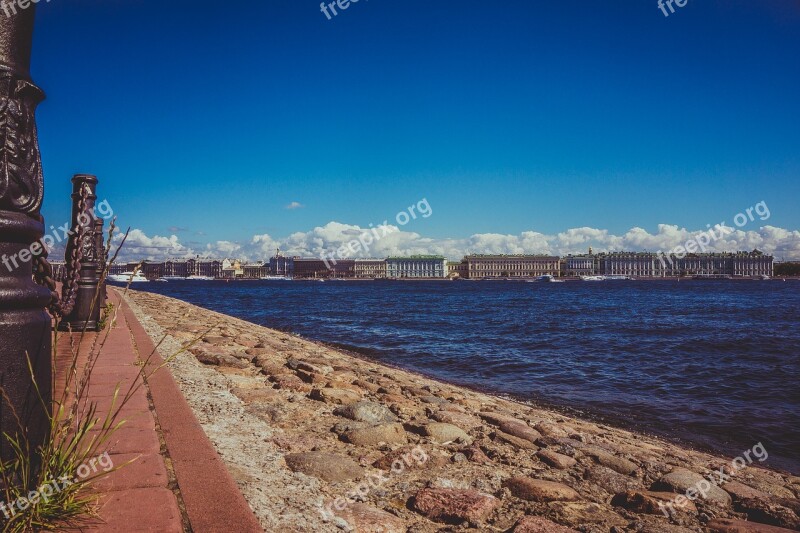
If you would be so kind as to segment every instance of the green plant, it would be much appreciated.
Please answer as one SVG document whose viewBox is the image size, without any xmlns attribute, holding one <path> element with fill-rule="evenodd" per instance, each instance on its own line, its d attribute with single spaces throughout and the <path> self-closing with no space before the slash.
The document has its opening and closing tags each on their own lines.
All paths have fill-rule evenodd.
<svg viewBox="0 0 800 533">
<path fill-rule="evenodd" d="M 98 330 L 103 331 L 108 323 L 109 317 L 115 316 L 114 313 L 115 306 L 112 302 L 108 302 L 104 307 L 101 316 L 100 320 L 98 322 Z M 112 328 L 113 326 L 113 320 L 112 322 Z"/>
<path fill-rule="evenodd" d="M 153 350 L 140 364 L 137 376 L 125 392 L 117 385 L 109 408 L 101 413 L 96 402 L 89 399 L 90 379 L 99 355 L 107 341 L 119 309 L 109 302 L 103 314 L 102 322 L 111 326 L 96 334 L 89 346 L 85 349 L 86 326 L 79 332 L 67 331 L 70 352 L 63 383 L 56 383 L 57 365 L 56 349 L 59 344 L 58 318 L 52 333 L 53 391 L 61 395 L 50 404 L 42 397 L 28 353 L 26 355 L 32 383 L 47 418 L 49 432 L 42 445 L 33 450 L 17 413 L 13 413 L 19 432 L 11 432 L 6 429 L 0 437 L 11 447 L 13 458 L 0 464 L 0 493 L 4 498 L 0 512 L 0 526 L 4 532 L 15 532 L 62 529 L 79 526 L 87 520 L 96 517 L 97 494 L 87 494 L 85 489 L 95 480 L 127 465 L 137 459 L 89 475 L 76 477 L 82 466 L 107 455 L 111 437 L 126 423 L 119 416 L 122 409 L 146 381 L 172 359 L 202 338 L 205 332 L 157 365 L 151 364 L 151 360 L 166 336 L 161 339 Z M 113 257 L 108 259 L 115 225 L 112 219 L 105 248 L 105 277 L 127 238 L 126 234 Z M 99 305 L 100 291 L 98 287 L 91 306 Z M 58 488 L 49 491 L 46 498 L 41 496 L 47 486 Z M 5 390 L 0 385 L 0 393 L 11 406 Z M 127 293 L 129 286 L 124 289 L 123 296 Z"/>
</svg>

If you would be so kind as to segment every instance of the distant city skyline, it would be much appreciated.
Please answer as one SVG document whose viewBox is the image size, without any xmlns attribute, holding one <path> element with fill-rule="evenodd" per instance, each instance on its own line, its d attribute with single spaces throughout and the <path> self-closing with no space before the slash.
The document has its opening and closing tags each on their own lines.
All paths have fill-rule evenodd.
<svg viewBox="0 0 800 533">
<path fill-rule="evenodd" d="M 300 254 L 318 254 L 373 223 L 378 224 L 425 196 L 436 211 L 429 219 L 412 221 L 384 244 L 386 253 L 544 252 L 669 248 L 763 200 L 771 207 L 771 219 L 744 227 L 747 232 L 716 244 L 729 250 L 763 248 L 779 257 L 799 258 L 800 199 L 800 78 L 795 51 L 800 49 L 800 4 L 791 0 L 691 2 L 667 19 L 654 1 L 511 3 L 501 5 L 473 0 L 450 2 L 363 2 L 328 21 L 315 0 L 284 2 L 247 0 L 231 10 L 209 0 L 177 0 L 164 4 L 75 0 L 38 3 L 32 76 L 48 95 L 37 111 L 46 187 L 43 213 L 48 224 L 62 225 L 69 217 L 70 175 L 82 171 L 99 177 L 98 195 L 113 205 L 120 226 L 136 228 L 130 244 L 166 253 L 262 254 L 277 245 Z"/>
<path fill-rule="evenodd" d="M 479 234 L 458 238 L 434 239 L 414 231 L 406 231 L 393 226 L 394 230 L 368 250 L 350 254 L 347 259 L 416 255 L 442 255 L 451 260 L 457 260 L 468 254 L 540 254 L 561 256 L 586 253 L 590 247 L 596 252 L 629 251 L 669 252 L 705 234 L 709 229 L 691 231 L 677 226 L 664 224 L 654 234 L 636 226 L 620 236 L 603 229 L 585 227 L 569 229 L 552 235 L 531 231 L 514 234 Z M 186 259 L 198 256 L 206 258 L 234 258 L 250 261 L 265 260 L 273 256 L 278 247 L 284 255 L 307 257 L 330 257 L 330 251 L 347 245 L 355 236 L 371 230 L 354 225 L 332 222 L 323 226 L 281 238 L 266 234 L 256 235 L 246 242 L 221 241 L 193 246 L 184 242 L 176 235 L 151 237 L 138 229 L 132 229 L 120 256 L 122 260 L 149 259 L 159 261 L 170 259 Z M 706 245 L 707 252 L 731 252 L 759 250 L 775 256 L 776 260 L 800 260 L 800 231 L 789 231 L 769 225 L 758 226 L 754 224 L 753 229 L 732 227 L 732 232 Z"/>
</svg>

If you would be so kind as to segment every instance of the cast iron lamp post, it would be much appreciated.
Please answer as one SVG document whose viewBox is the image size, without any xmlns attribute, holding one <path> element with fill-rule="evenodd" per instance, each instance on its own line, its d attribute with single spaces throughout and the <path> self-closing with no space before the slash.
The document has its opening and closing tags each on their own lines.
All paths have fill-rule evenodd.
<svg viewBox="0 0 800 533">
<path fill-rule="evenodd" d="M 0 12 L 0 261 L 0 378 L 0 383 L 5 393 L 0 402 L 0 432 L 18 433 L 19 427 L 10 407 L 16 410 L 33 451 L 44 440 L 48 428 L 43 404 L 49 406 L 51 401 L 51 318 L 45 310 L 51 298 L 50 290 L 34 283 L 32 277 L 32 254 L 40 251 L 35 243 L 43 237 L 44 224 L 39 212 L 43 196 L 43 180 L 34 113 L 44 94 L 31 80 L 29 70 L 35 6 L 31 5 L 26 9 L 19 9 L 8 17 Z M 44 403 L 37 398 L 32 382 L 26 357 L 30 359 Z M 3 439 L 0 455 L 4 461 L 10 456 L 8 447 Z"/>
</svg>

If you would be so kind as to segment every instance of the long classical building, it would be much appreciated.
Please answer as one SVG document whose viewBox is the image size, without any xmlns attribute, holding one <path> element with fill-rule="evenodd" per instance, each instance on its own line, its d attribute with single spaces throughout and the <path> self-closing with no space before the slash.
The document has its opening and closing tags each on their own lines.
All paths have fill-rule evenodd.
<svg viewBox="0 0 800 533">
<path fill-rule="evenodd" d="M 556 256 L 536 255 L 467 255 L 465 259 L 467 266 L 467 278 L 472 279 L 505 278 L 528 278 L 546 275 L 560 276 L 560 258 Z"/>
<path fill-rule="evenodd" d="M 387 273 L 386 266 L 386 261 L 383 259 L 356 259 L 354 269 L 354 277 L 360 279 L 379 279 L 386 278 Z"/>
<path fill-rule="evenodd" d="M 386 259 L 386 278 L 446 278 L 448 274 L 447 261 L 445 257 L 432 255 L 414 255 L 406 257 L 390 257 Z"/>
<path fill-rule="evenodd" d="M 757 250 L 750 252 L 690 254 L 679 256 L 672 254 L 645 252 L 615 252 L 575 256 L 566 256 L 562 261 L 562 270 L 565 276 L 598 275 L 652 278 L 696 276 L 720 276 L 743 277 L 773 276 L 774 257 Z"/>
</svg>

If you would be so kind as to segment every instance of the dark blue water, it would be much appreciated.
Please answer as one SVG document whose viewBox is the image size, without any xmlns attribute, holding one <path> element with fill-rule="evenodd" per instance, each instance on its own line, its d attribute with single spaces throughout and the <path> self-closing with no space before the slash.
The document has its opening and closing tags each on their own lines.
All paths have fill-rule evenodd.
<svg viewBox="0 0 800 533">
<path fill-rule="evenodd" d="M 760 441 L 770 453 L 769 465 L 798 472 L 800 466 L 800 282 L 666 281 L 662 282 L 544 283 L 485 282 L 176 282 L 147 284 L 146 290 L 175 297 L 203 307 L 354 350 L 383 362 L 456 383 L 552 406 L 736 456 Z"/>
</svg>

